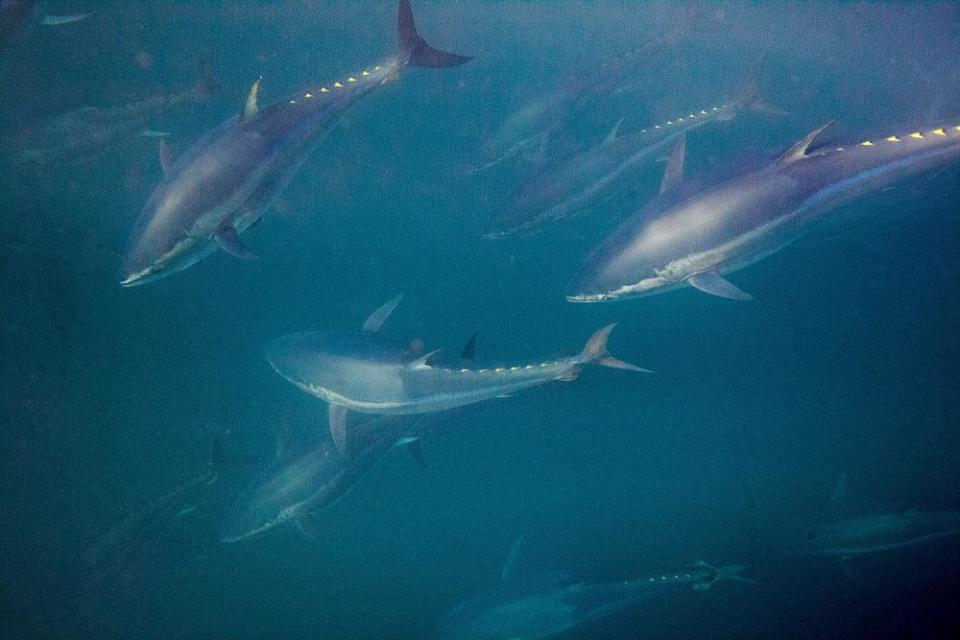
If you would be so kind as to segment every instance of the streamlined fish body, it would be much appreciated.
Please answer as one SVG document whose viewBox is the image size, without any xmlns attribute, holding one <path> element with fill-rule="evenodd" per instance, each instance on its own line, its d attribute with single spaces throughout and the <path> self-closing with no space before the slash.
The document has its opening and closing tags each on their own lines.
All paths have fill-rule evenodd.
<svg viewBox="0 0 960 640">
<path fill-rule="evenodd" d="M 297 333 L 277 339 L 267 347 L 266 358 L 277 372 L 300 389 L 330 403 L 356 412 L 395 415 L 425 413 L 450 409 L 504 396 L 556 380 L 574 380 L 584 365 L 593 363 L 616 368 L 643 370 L 611 357 L 606 350 L 606 340 L 615 325 L 608 325 L 595 333 L 580 354 L 555 360 L 530 364 L 482 369 L 437 364 L 436 351 L 426 355 L 412 354 L 400 344 L 390 342 L 370 334 L 333 335 L 314 332 Z"/>
<path fill-rule="evenodd" d="M 772 164 L 694 193 L 683 193 L 683 188 L 668 191 L 617 229 L 588 259 L 566 289 L 567 300 L 574 302 L 602 302 L 658 293 L 689 284 L 709 294 L 743 300 L 751 297 L 723 278 L 723 274 L 745 267 L 783 248 L 809 230 L 810 226 L 838 207 L 904 178 L 954 163 L 960 155 L 960 126 L 953 125 L 813 149 L 813 142 L 826 126 L 811 132 Z"/>
<path fill-rule="evenodd" d="M 804 545 L 806 552 L 815 555 L 845 558 L 897 550 L 947 538 L 960 536 L 960 511 L 931 511 L 909 510 L 900 512 L 892 512 L 831 522 L 814 528 L 807 533 Z"/>
<path fill-rule="evenodd" d="M 326 441 L 299 453 L 281 459 L 260 473 L 238 497 L 223 518 L 220 529 L 220 539 L 224 542 L 236 542 L 265 532 L 283 524 L 297 521 L 309 513 L 315 513 L 333 505 L 353 488 L 365 472 L 395 444 L 397 438 L 391 431 L 371 430 L 365 425 L 355 425 L 355 432 L 364 432 L 366 441 L 349 456 L 339 451 L 332 442 Z"/>
<path fill-rule="evenodd" d="M 507 206 L 496 214 L 482 235 L 487 239 L 494 239 L 535 231 L 553 221 L 573 217 L 588 210 L 621 188 L 623 179 L 630 169 L 657 158 L 675 144 L 677 140 L 689 132 L 712 123 L 733 119 L 748 105 L 737 101 L 730 101 L 622 135 L 615 128 L 603 143 L 583 153 L 574 155 L 537 172 L 514 191 Z"/>
<path fill-rule="evenodd" d="M 573 628 L 610 616 L 659 595 L 685 587 L 704 591 L 721 580 L 751 581 L 741 576 L 744 567 L 739 565 L 716 567 L 700 562 L 676 572 L 611 583 L 564 583 L 548 580 L 539 585 L 528 580 L 516 585 L 507 580 L 491 592 L 466 602 L 452 610 L 444 619 L 439 637 L 445 640 L 534 640 L 555 637 Z"/>
<path fill-rule="evenodd" d="M 197 83 L 181 91 L 159 94 L 137 101 L 112 107 L 84 107 L 27 125 L 0 141 L 0 147 L 17 163 L 23 165 L 74 165 L 84 163 L 136 138 L 165 137 L 165 133 L 150 129 L 178 112 L 203 103 L 222 92 L 211 76 L 205 74 Z"/>
<path fill-rule="evenodd" d="M 399 54 L 339 80 L 296 95 L 262 110 L 258 106 L 259 80 L 253 85 L 242 114 L 229 120 L 206 135 L 175 163 L 161 147 L 165 176 L 144 207 L 137 224 L 123 270 L 121 285 L 128 286 L 144 284 L 183 270 L 216 251 L 218 246 L 241 258 L 254 257 L 237 236 L 259 220 L 267 208 L 343 112 L 409 66 L 446 67 L 462 64 L 470 59 L 431 48 L 417 32 L 408 0 L 400 0 L 398 14 Z"/>
</svg>

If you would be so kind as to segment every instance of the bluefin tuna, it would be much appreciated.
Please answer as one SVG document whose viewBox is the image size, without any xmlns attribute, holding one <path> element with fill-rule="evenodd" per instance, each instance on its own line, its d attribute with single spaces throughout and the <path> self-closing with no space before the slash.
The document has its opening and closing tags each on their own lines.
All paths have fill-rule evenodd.
<svg viewBox="0 0 960 640">
<path fill-rule="evenodd" d="M 221 88 L 213 77 L 208 64 L 204 65 L 202 75 L 195 83 L 181 90 L 160 93 L 135 101 L 110 107 L 83 107 L 55 116 L 28 123 L 0 139 L 0 147 L 5 157 L 20 165 L 55 165 L 68 166 L 86 163 L 122 145 L 138 139 L 152 139 L 168 135 L 154 128 L 164 121 L 190 108 L 204 103 L 222 94 Z"/>
<path fill-rule="evenodd" d="M 410 352 L 407 343 L 391 341 L 369 332 L 339 334 L 304 332 L 283 336 L 266 347 L 266 359 L 280 375 L 305 392 L 350 411 L 388 415 L 416 414 L 447 410 L 505 396 L 550 382 L 575 380 L 584 366 L 591 364 L 636 371 L 647 371 L 612 357 L 607 350 L 607 340 L 616 324 L 610 324 L 597 331 L 579 354 L 539 363 L 476 369 L 442 362 L 438 350 L 423 355 Z"/>
<path fill-rule="evenodd" d="M 221 524 L 220 537 L 223 542 L 236 542 L 291 522 L 307 533 L 313 528 L 318 515 L 347 495 L 369 469 L 395 446 L 403 446 L 419 464 L 424 464 L 420 448 L 421 438 L 437 428 L 441 414 L 401 416 L 371 416 L 349 412 L 332 404 L 328 409 L 328 421 L 332 439 L 323 441 L 295 454 L 280 453 L 275 463 L 264 470 L 238 497 L 225 516 Z M 400 301 L 399 295 L 375 311 L 364 324 L 362 331 L 375 335 Z M 461 355 L 462 361 L 472 360 L 475 341 L 475 335 L 467 343 Z"/>
<path fill-rule="evenodd" d="M 829 522 L 809 529 L 801 546 L 805 552 L 813 555 L 846 558 L 897 550 L 948 538 L 960 536 L 960 511 L 931 511 L 909 510 L 898 512 L 889 512 Z"/>
<path fill-rule="evenodd" d="M 467 170 L 468 174 L 482 172 L 520 157 L 542 161 L 547 145 L 571 122 L 582 115 L 583 111 L 598 100 L 627 90 L 639 69 L 657 60 L 688 32 L 696 19 L 696 9 L 692 4 L 685 12 L 684 18 L 663 32 L 619 55 L 608 58 L 595 65 L 576 69 L 566 74 L 555 86 L 532 97 L 508 115 L 482 145 L 479 163 Z"/>
<path fill-rule="evenodd" d="M 333 82 L 294 95 L 265 109 L 258 108 L 259 79 L 252 86 L 242 113 L 209 132 L 175 163 L 165 145 L 161 145 L 161 160 L 165 176 L 144 207 L 134 231 L 122 273 L 122 286 L 140 285 L 182 271 L 221 248 L 240 258 L 253 258 L 254 254 L 241 243 L 238 235 L 257 222 L 317 144 L 347 109 L 410 66 L 429 67 L 450 67 L 466 63 L 470 58 L 432 48 L 417 32 L 409 0 L 399 0 L 398 16 L 399 53 L 378 64 L 361 70 Z"/>
<path fill-rule="evenodd" d="M 736 97 L 717 104 L 687 112 L 670 119 L 620 135 L 618 122 L 602 143 L 582 153 L 576 153 L 537 171 L 514 190 L 507 205 L 493 216 L 481 237 L 493 239 L 534 231 L 553 221 L 569 218 L 587 211 L 621 189 L 630 170 L 664 154 L 688 133 L 710 124 L 732 120 L 746 110 L 767 113 L 784 114 L 782 110 L 768 104 L 761 96 L 759 90 L 759 75 L 763 65 L 759 65 L 751 79 Z"/>
<path fill-rule="evenodd" d="M 21 40 L 32 25 L 54 26 L 73 23 L 87 18 L 90 14 L 86 13 L 71 15 L 44 15 L 41 11 L 39 0 L 0 0 L 0 52 L 12 46 Z"/>
<path fill-rule="evenodd" d="M 806 135 L 773 163 L 700 190 L 671 189 L 625 222 L 589 257 L 568 286 L 565 296 L 572 302 L 596 302 L 616 300 L 658 293 L 688 285 L 713 295 L 740 300 L 752 298 L 727 280 L 723 276 L 771 255 L 808 232 L 814 224 L 843 205 L 905 178 L 954 163 L 960 155 L 960 126 L 956 124 L 913 130 L 840 144 L 814 145 L 829 123 Z"/>
<path fill-rule="evenodd" d="M 539 581 L 534 575 L 526 579 L 502 581 L 493 591 L 459 605 L 444 618 L 439 635 L 444 640 L 532 640 L 550 638 L 618 613 L 660 595 L 683 588 L 706 590 L 718 582 L 727 580 L 753 582 L 742 576 L 745 566 L 737 565 L 714 567 L 702 561 L 679 570 L 620 582 L 593 583 L 558 581 L 554 575 Z"/>
</svg>

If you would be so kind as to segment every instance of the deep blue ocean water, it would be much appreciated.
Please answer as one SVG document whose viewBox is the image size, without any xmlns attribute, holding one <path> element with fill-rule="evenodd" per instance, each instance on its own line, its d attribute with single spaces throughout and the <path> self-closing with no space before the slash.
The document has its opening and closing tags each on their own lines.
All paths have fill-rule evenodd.
<svg viewBox="0 0 960 640">
<path fill-rule="evenodd" d="M 957 637 L 960 543 L 956 537 L 859 558 L 854 573 L 835 559 L 794 553 L 807 523 L 833 514 L 960 509 L 960 368 L 960 186 L 956 164 L 844 206 L 809 236 L 732 278 L 757 299 L 739 304 L 686 289 L 622 303 L 577 306 L 564 301 L 563 288 L 590 249 L 657 190 L 664 163 L 646 165 L 623 192 L 579 219 L 559 222 L 538 235 L 494 242 L 478 239 L 482 223 L 530 169 L 521 162 L 467 177 L 483 143 L 510 113 L 553 88 L 574 68 L 594 72 L 602 62 L 658 37 L 692 5 L 677 3 L 422 2 L 413 4 L 421 32 L 435 45 L 477 57 L 463 68 L 414 70 L 356 104 L 318 147 L 258 227 L 243 235 L 260 259 L 244 262 L 220 253 L 169 279 L 132 289 L 119 288 L 117 275 L 137 213 L 161 177 L 156 138 L 132 132 L 89 156 L 39 165 L 14 162 L 18 146 L 5 146 L 0 186 L 0 628 L 1 637 L 432 638 L 448 609 L 494 586 L 515 538 L 526 536 L 519 572 L 564 571 L 576 581 L 606 582 L 674 571 L 695 560 L 746 565 L 755 584 L 724 582 L 707 591 L 680 589 L 563 634 L 567 638 L 850 638 Z M 960 9 L 955 3 L 728 3 L 698 4 L 698 25 L 651 59 L 638 60 L 628 89 L 597 101 L 566 132 L 580 144 L 600 141 L 619 118 L 631 129 L 716 103 L 739 85 L 764 55 L 764 94 L 789 116 L 748 115 L 689 135 L 687 173 L 728 173 L 773 157 L 826 120 L 837 119 L 836 137 L 937 123 L 960 125 Z M 0 138 L 81 107 L 106 109 L 181 90 L 209 63 L 223 93 L 148 123 L 180 155 L 207 130 L 240 111 L 251 81 L 261 76 L 264 104 L 384 59 L 396 46 L 393 2 L 48 2 L 39 13 L 94 13 L 84 21 L 52 27 L 29 25 L 17 42 L 0 49 Z M 423 441 L 424 470 L 399 448 L 389 452 L 345 498 L 318 516 L 309 537 L 290 524 L 234 544 L 218 541 L 219 521 L 243 487 L 274 458 L 279 437 L 305 442 L 326 437 L 326 406 L 283 381 L 264 360 L 263 347 L 276 336 L 306 329 L 352 331 L 376 307 L 398 292 L 406 295 L 383 332 L 455 353 L 477 331 L 477 361 L 509 364 L 576 352 L 598 326 L 619 321 L 610 343 L 614 355 L 657 371 L 654 376 L 590 367 L 574 383 L 555 383 L 454 416 Z M 157 508 L 157 501 L 209 469 L 211 435 L 229 429 L 236 465 Z"/>
</svg>

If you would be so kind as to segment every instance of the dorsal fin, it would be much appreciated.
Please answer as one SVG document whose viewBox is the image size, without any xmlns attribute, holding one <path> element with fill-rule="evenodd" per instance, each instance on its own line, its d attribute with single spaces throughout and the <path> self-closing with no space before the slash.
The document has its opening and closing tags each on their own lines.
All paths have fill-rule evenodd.
<svg viewBox="0 0 960 640">
<path fill-rule="evenodd" d="M 680 137 L 674 147 L 668 160 L 665 172 L 660 185 L 660 193 L 662 194 L 677 187 L 682 180 L 683 176 L 685 158 L 686 136 L 684 133 Z"/>
<path fill-rule="evenodd" d="M 623 118 L 620 118 L 614 125 L 606 137 L 603 142 L 604 145 L 608 145 L 614 143 L 618 139 L 620 127 L 623 121 Z"/>
<path fill-rule="evenodd" d="M 834 123 L 834 119 L 830 121 L 818 128 L 812 131 L 786 151 L 777 161 L 778 164 L 788 164 L 806 157 L 807 151 L 810 146 L 820 134 Z"/>
<path fill-rule="evenodd" d="M 461 360 L 471 361 L 474 359 L 476 340 L 478 334 L 474 333 L 468 340 L 464 346 L 461 353 Z"/>
<path fill-rule="evenodd" d="M 172 154 L 170 148 L 165 139 L 161 138 L 159 145 L 159 153 L 160 163 L 165 177 L 169 176 L 173 162 Z"/>
<path fill-rule="evenodd" d="M 256 116 L 259 110 L 258 103 L 258 99 L 260 84 L 262 77 L 259 77 L 252 85 L 249 91 L 244 107 L 241 118 L 241 121 L 247 121 Z"/>
<path fill-rule="evenodd" d="M 367 333 L 378 333 L 386 321 L 403 298 L 403 294 L 399 294 L 389 300 L 371 314 L 366 320 L 362 326 L 361 331 Z"/>
</svg>

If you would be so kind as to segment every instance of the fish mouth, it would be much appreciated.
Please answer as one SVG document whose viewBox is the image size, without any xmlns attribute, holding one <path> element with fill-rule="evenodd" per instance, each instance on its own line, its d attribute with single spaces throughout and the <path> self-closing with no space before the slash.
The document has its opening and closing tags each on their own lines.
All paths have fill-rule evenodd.
<svg viewBox="0 0 960 640">
<path fill-rule="evenodd" d="M 156 268 L 151 266 L 141 271 L 131 273 L 125 277 L 121 274 L 122 279 L 119 284 L 124 288 L 130 288 L 142 285 L 156 279 Z"/>
<path fill-rule="evenodd" d="M 677 283 L 672 283 L 659 276 L 655 276 L 640 280 L 639 282 L 601 291 L 590 291 L 588 287 L 580 287 L 576 280 L 569 285 L 565 294 L 566 301 L 574 303 L 588 303 L 613 302 L 656 294 L 677 286 Z"/>
</svg>

